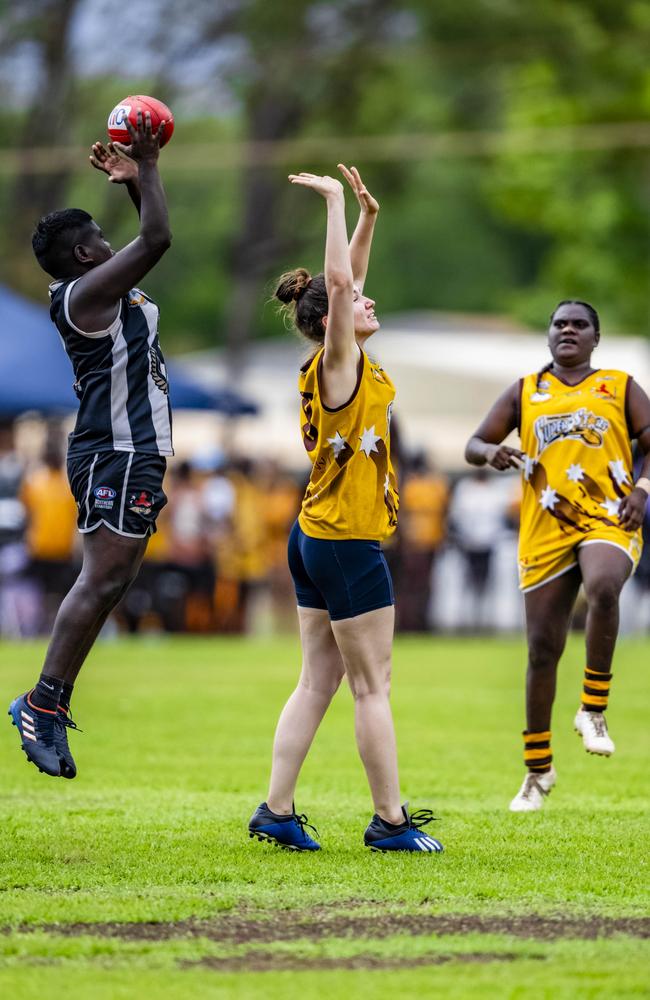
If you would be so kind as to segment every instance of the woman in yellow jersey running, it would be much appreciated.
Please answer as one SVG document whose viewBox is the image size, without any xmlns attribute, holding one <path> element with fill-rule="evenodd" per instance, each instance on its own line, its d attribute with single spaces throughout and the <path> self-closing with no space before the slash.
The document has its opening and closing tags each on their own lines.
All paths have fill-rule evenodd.
<svg viewBox="0 0 650 1000">
<path fill-rule="evenodd" d="M 650 399 L 630 376 L 620 371 L 592 368 L 591 355 L 600 338 L 599 317 L 590 304 L 574 300 L 561 302 L 552 315 L 548 336 L 552 363 L 514 384 L 500 397 L 467 445 L 466 460 L 475 465 L 489 464 L 496 469 L 521 468 L 523 486 L 519 551 L 520 588 L 524 592 L 528 643 L 526 699 L 527 728 L 524 734 L 524 760 L 528 770 L 521 788 L 509 806 L 513 812 L 538 810 L 556 781 L 551 748 L 551 713 L 555 693 L 557 665 L 563 650 L 578 589 L 583 584 L 588 607 L 586 626 L 586 663 L 581 706 L 573 722 L 588 752 L 609 756 L 615 751 L 605 720 L 619 620 L 619 596 L 624 583 L 636 567 L 641 553 L 641 527 L 650 490 Z M 645 457 L 639 479 L 633 483 L 632 440 L 636 440 Z M 522 451 L 500 444 L 514 428 L 519 430 Z"/>
<path fill-rule="evenodd" d="M 289 539 L 289 563 L 296 589 L 303 658 L 301 677 L 280 717 L 274 743 L 269 798 L 257 808 L 249 824 L 250 835 L 296 850 L 318 850 L 320 846 L 306 831 L 306 817 L 296 814 L 293 802 L 298 775 L 318 727 L 344 675 L 354 696 L 356 740 L 371 790 L 375 814 L 363 837 L 366 845 L 377 850 L 439 852 L 443 846 L 419 829 L 433 818 L 428 809 L 410 815 L 401 804 L 394 729 L 389 699 L 394 613 L 392 583 L 379 543 L 395 530 L 398 504 L 397 484 L 390 456 L 390 420 L 395 390 L 387 374 L 365 354 L 365 343 L 379 328 L 372 301 L 363 292 L 378 204 L 366 189 L 356 169 L 338 166 L 360 204 L 360 219 L 348 246 L 343 186 L 337 179 L 305 173 L 289 176 L 292 184 L 310 188 L 323 197 L 328 211 L 324 274 L 312 277 L 303 268 L 281 276 L 276 295 L 290 310 L 297 329 L 317 349 L 300 373 L 301 433 L 313 467 L 300 514 Z"/>
</svg>

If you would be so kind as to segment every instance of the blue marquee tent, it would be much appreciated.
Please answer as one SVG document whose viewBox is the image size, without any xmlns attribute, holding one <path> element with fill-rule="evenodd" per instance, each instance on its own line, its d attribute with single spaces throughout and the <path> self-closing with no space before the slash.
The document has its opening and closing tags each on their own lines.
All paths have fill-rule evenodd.
<svg viewBox="0 0 650 1000">
<path fill-rule="evenodd" d="M 48 415 L 75 411 L 78 403 L 72 387 L 74 379 L 71 366 L 63 348 L 60 338 L 50 319 L 48 308 L 29 301 L 0 285 L 0 417 L 13 417 L 32 409 Z M 206 389 L 199 384 L 180 367 L 171 363 L 167 365 L 170 384 L 170 397 L 173 408 L 212 410 L 234 416 L 257 413 L 257 407 L 230 389 Z"/>
</svg>

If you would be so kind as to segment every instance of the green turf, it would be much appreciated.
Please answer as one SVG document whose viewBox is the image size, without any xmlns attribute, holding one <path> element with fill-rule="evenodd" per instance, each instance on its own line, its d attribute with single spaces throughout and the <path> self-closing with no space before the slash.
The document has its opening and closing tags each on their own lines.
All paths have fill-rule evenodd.
<svg viewBox="0 0 650 1000">
<path fill-rule="evenodd" d="M 401 640 L 396 645 L 394 695 L 403 788 L 413 807 L 432 806 L 441 819 L 432 830 L 447 848 L 443 856 L 382 856 L 364 850 L 361 835 L 371 813 L 364 777 L 354 749 L 351 698 L 343 689 L 327 717 L 303 773 L 297 804 L 318 827 L 324 849 L 319 855 L 290 855 L 247 839 L 245 822 L 266 791 L 271 740 L 277 714 L 295 679 L 298 650 L 296 640 L 163 640 L 101 644 L 90 657 L 74 701 L 83 734 L 72 734 L 80 775 L 74 782 L 47 778 L 26 764 L 8 719 L 0 726 L 1 784 L 0 926 L 10 930 L 0 936 L 0 995 L 42 998 L 44 982 L 71 999 L 134 997 L 155 989 L 159 1000 L 195 996 L 343 996 L 369 987 L 380 997 L 415 989 L 424 995 L 483 996 L 498 981 L 499 996 L 518 997 L 533 984 L 539 997 L 641 996 L 647 988 L 648 943 L 631 938 L 544 941 L 480 934 L 445 936 L 401 934 L 385 939 L 313 936 L 300 942 L 228 943 L 196 937 L 144 942 L 25 929 L 25 925 L 206 919 L 225 914 L 263 920 L 281 909 L 307 914 L 442 913 L 634 916 L 647 912 L 648 884 L 646 643 L 620 642 L 609 722 L 619 750 L 610 761 L 586 755 L 571 728 L 583 671 L 581 644 L 572 641 L 563 660 L 554 723 L 554 754 L 560 780 L 542 815 L 512 816 L 506 807 L 522 778 L 521 754 L 523 647 L 521 640 Z M 182 963 L 272 952 L 316 961 L 372 955 L 405 959 L 442 955 L 446 964 L 387 970 L 225 971 Z M 41 645 L 0 645 L 2 698 L 7 702 L 34 678 L 42 652 Z M 468 964 L 452 956 L 469 953 L 492 955 L 491 962 Z"/>
</svg>

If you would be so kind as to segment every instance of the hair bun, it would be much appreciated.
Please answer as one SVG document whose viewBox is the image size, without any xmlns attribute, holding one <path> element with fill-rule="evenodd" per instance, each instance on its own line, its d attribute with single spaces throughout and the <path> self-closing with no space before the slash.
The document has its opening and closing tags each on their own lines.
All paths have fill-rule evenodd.
<svg viewBox="0 0 650 1000">
<path fill-rule="evenodd" d="M 296 270 L 284 273 L 279 280 L 275 295 L 279 300 L 286 304 L 293 302 L 297 302 L 312 280 L 309 272 L 303 268 L 298 268 Z"/>
</svg>

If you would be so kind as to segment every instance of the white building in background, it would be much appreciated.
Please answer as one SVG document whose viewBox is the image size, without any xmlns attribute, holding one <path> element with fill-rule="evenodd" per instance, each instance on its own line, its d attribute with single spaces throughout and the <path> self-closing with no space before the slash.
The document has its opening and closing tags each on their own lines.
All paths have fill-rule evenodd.
<svg viewBox="0 0 650 1000">
<path fill-rule="evenodd" d="M 397 388 L 395 411 L 407 450 L 424 450 L 443 469 L 460 472 L 465 466 L 463 456 L 465 443 L 497 396 L 515 380 L 544 366 L 549 359 L 545 332 L 533 333 L 514 327 L 505 320 L 462 315 L 418 314 L 389 318 L 368 344 L 369 353 L 385 366 Z M 298 430 L 297 372 L 310 350 L 288 334 L 285 339 L 253 343 L 236 388 L 259 404 L 264 425 L 265 446 L 271 456 L 297 469 L 308 466 Z M 642 338 L 605 336 L 594 355 L 597 365 L 627 370 L 650 393 L 650 345 Z M 223 450 L 260 455 L 260 417 L 238 418 L 235 423 L 219 418 L 205 417 Z M 223 385 L 229 379 L 223 350 L 196 352 L 179 359 L 205 385 Z M 178 451 L 183 454 L 193 451 L 200 431 L 194 419 L 179 415 L 176 421 Z"/>
<path fill-rule="evenodd" d="M 506 320 L 462 315 L 420 314 L 389 318 L 368 344 L 369 353 L 383 364 L 397 387 L 395 412 L 406 451 L 423 451 L 442 469 L 456 475 L 470 470 L 464 461 L 464 445 L 494 401 L 514 381 L 543 367 L 550 359 L 545 331 L 534 333 L 514 326 Z M 236 388 L 260 405 L 260 416 L 229 420 L 219 415 L 175 414 L 175 438 L 178 454 L 189 458 L 210 442 L 226 454 L 267 455 L 297 471 L 310 469 L 299 431 L 298 369 L 309 355 L 309 348 L 289 334 L 283 340 L 254 342 Z M 523 602 L 518 592 L 516 566 L 516 534 L 505 527 L 497 543 L 483 621 L 498 631 L 516 630 L 523 626 Z M 469 625 L 462 554 L 452 546 L 445 550 L 435 564 L 431 620 L 438 628 L 455 630 Z M 650 394 L 650 345 L 642 338 L 604 336 L 594 356 L 596 365 L 628 371 Z M 178 359 L 207 386 L 228 384 L 224 350 L 197 352 Z M 624 588 L 621 603 L 622 632 L 646 631 L 650 620 L 650 594 L 640 594 L 633 583 Z M 504 491 L 517 489 L 514 473 L 501 481 Z"/>
</svg>

